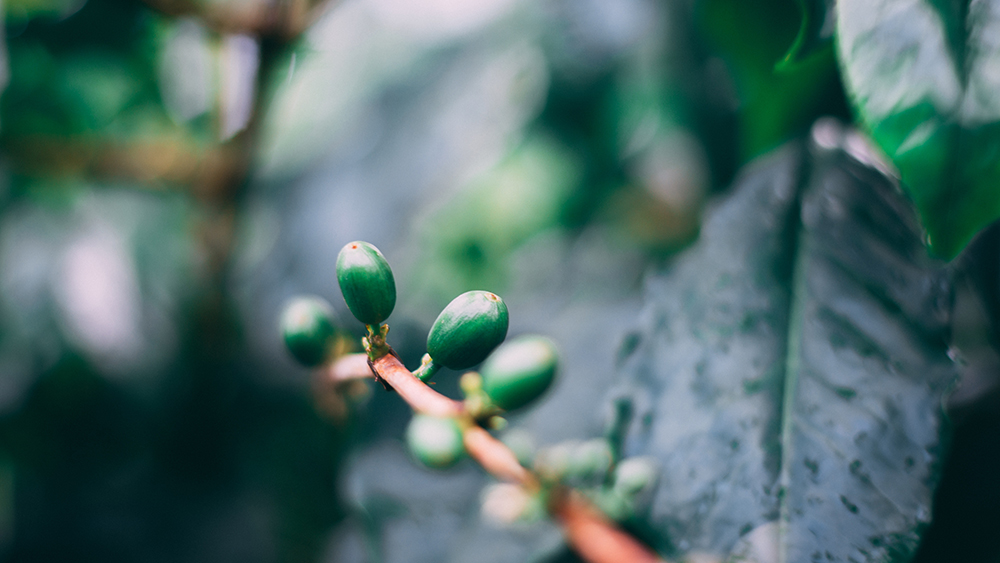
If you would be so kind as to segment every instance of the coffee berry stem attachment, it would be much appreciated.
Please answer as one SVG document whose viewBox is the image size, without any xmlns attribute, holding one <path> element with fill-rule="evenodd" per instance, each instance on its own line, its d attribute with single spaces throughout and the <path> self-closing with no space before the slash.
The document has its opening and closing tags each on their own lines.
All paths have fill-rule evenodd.
<svg viewBox="0 0 1000 563">
<path fill-rule="evenodd" d="M 374 361 L 378 358 L 392 353 L 386 339 L 389 329 L 388 324 L 378 325 L 367 324 L 366 327 L 368 335 L 362 338 L 362 343 L 370 361 Z"/>
<path fill-rule="evenodd" d="M 434 375 L 439 371 L 440 367 L 433 359 L 430 355 L 425 353 L 421 360 L 421 365 L 412 373 L 423 382 L 427 382 Z"/>
</svg>

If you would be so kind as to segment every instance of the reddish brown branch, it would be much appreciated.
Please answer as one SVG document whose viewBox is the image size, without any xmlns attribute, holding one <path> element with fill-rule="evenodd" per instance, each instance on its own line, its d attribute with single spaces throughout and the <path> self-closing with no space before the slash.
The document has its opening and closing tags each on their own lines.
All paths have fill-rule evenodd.
<svg viewBox="0 0 1000 563">
<path fill-rule="evenodd" d="M 512 482 L 531 490 L 537 489 L 539 485 L 538 480 L 532 473 L 522 466 L 511 450 L 481 427 L 473 425 L 464 430 L 463 437 L 464 444 L 469 456 L 477 461 L 488 472 L 502 481 Z"/>
<path fill-rule="evenodd" d="M 464 414 L 464 408 L 462 403 L 448 398 L 435 391 L 415 376 L 393 355 L 387 354 L 374 361 L 373 367 L 381 378 L 405 400 L 415 411 L 432 416 L 462 418 Z"/>
<path fill-rule="evenodd" d="M 583 559 L 591 563 L 665 563 L 657 555 L 613 524 L 577 491 L 565 490 L 554 498 L 550 510 L 562 526 L 568 542 Z"/>
<path fill-rule="evenodd" d="M 366 354 L 362 353 L 344 354 L 332 364 L 324 368 L 322 372 L 323 378 L 328 381 L 337 384 L 360 379 L 371 378 L 373 375 L 368 364 L 368 359 Z"/>
<path fill-rule="evenodd" d="M 223 33 L 243 33 L 261 36 L 271 35 L 289 39 L 296 37 L 319 18 L 328 5 L 328 0 L 235 0 L 207 3 L 190 0 L 146 0 L 147 4 L 154 9 L 169 16 L 197 16 L 209 27 Z"/>
</svg>

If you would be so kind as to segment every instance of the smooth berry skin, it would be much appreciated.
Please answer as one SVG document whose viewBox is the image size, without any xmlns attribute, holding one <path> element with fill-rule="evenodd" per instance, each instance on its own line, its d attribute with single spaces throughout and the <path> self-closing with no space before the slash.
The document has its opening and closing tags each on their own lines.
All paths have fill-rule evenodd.
<svg viewBox="0 0 1000 563">
<path fill-rule="evenodd" d="M 427 352 L 436 364 L 456 370 L 467 369 L 483 361 L 505 338 L 509 323 L 508 309 L 500 297 L 488 291 L 475 290 L 464 293 L 452 300 L 436 319 L 429 333 L 427 341 Z"/>
<path fill-rule="evenodd" d="M 329 351 L 329 345 L 335 334 L 332 316 L 333 309 L 326 301 L 318 297 L 296 297 L 286 305 L 282 314 L 280 324 L 283 340 L 291 355 L 301 364 L 307 367 L 315 367 L 321 365 L 327 358 Z"/>
<path fill-rule="evenodd" d="M 367 325 L 378 326 L 390 315 L 394 308 L 396 300 L 396 289 L 393 273 L 388 263 L 380 251 L 368 242 L 354 241 L 344 246 L 339 253 L 336 265 L 337 278 L 345 301 L 352 314 L 361 322 Z"/>
<path fill-rule="evenodd" d="M 494 405 L 508 411 L 522 407 L 534 400 L 547 390 L 554 380 L 558 364 L 557 350 L 551 340 L 540 336 L 522 336 L 500 346 L 486 361 L 480 370 L 483 390 Z"/>
<path fill-rule="evenodd" d="M 411 421 L 406 432 L 406 441 L 409 449 L 414 458 L 427 467 L 439 469 L 447 468 L 452 466 L 464 457 L 465 453 L 462 431 L 457 421 L 452 418 L 443 418 L 420 414 L 416 414 Z"/>
</svg>

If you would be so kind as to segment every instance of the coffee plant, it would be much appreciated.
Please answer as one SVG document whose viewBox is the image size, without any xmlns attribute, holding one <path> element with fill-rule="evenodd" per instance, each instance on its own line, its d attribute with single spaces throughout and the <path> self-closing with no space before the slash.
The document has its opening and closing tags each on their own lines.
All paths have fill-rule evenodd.
<svg viewBox="0 0 1000 563">
<path fill-rule="evenodd" d="M 0 40 L 0 554 L 8 561 L 474 562 L 666 561 L 677 562 L 993 562 L 999 560 L 1000 434 L 1000 226 L 1000 0 L 493 0 L 474 2 L 363 0 L 8 0 Z"/>
</svg>

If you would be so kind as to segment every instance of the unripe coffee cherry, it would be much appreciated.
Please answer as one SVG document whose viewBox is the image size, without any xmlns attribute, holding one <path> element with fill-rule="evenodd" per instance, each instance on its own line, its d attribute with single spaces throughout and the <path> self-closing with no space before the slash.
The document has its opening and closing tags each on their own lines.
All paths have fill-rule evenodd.
<svg viewBox="0 0 1000 563">
<path fill-rule="evenodd" d="M 613 461 L 612 453 L 609 445 L 605 439 L 599 438 L 585 441 L 578 444 L 572 449 L 567 469 L 567 477 L 582 483 L 598 483 L 603 481 Z"/>
<path fill-rule="evenodd" d="M 435 364 L 457 370 L 466 369 L 482 361 L 502 342 L 506 335 L 509 322 L 507 307 L 499 296 L 489 292 L 476 290 L 464 293 L 452 300 L 436 319 L 428 335 L 427 350 Z"/>
<path fill-rule="evenodd" d="M 445 417 L 436 417 L 420 414 L 416 414 L 412 419 L 406 432 L 406 441 L 412 456 L 425 465 L 432 468 L 447 468 L 458 462 L 463 456 L 465 452 L 463 441 L 462 431 L 456 419 Z"/>
<path fill-rule="evenodd" d="M 613 489 L 626 497 L 633 497 L 657 482 L 658 474 L 654 462 L 650 459 L 642 457 L 626 458 L 620 462 L 615 470 Z"/>
<path fill-rule="evenodd" d="M 539 396 L 552 384 L 557 368 L 558 358 L 554 344 L 548 339 L 540 336 L 522 336 L 502 345 L 487 359 L 480 371 L 482 378 L 482 388 L 493 404 L 505 410 L 512 410 L 527 404 Z"/>
<path fill-rule="evenodd" d="M 307 367 L 316 367 L 326 359 L 329 352 L 330 342 L 335 334 L 332 318 L 332 308 L 323 298 L 311 297 L 297 297 L 286 305 L 282 314 L 280 324 L 283 339 L 287 348 L 296 360 Z"/>
<path fill-rule="evenodd" d="M 393 273 L 389 265 L 379 250 L 368 242 L 356 241 L 344 246 L 339 253 L 336 265 L 337 278 L 345 301 L 350 311 L 358 320 L 367 325 L 377 326 L 391 314 L 396 300 L 396 291 Z"/>
</svg>

